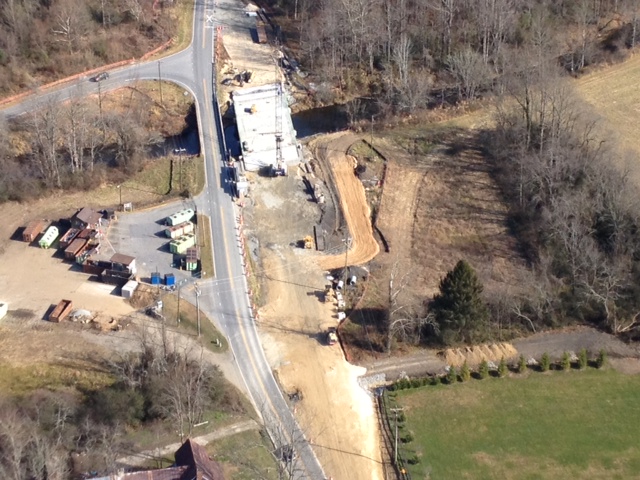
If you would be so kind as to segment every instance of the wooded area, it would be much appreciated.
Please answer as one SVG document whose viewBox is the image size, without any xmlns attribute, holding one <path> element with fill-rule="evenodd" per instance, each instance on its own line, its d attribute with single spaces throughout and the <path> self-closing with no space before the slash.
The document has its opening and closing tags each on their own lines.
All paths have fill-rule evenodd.
<svg viewBox="0 0 640 480">
<path fill-rule="evenodd" d="M 165 101 L 161 106 L 143 84 L 108 94 L 100 94 L 96 97 L 76 99 L 60 104 L 54 99 L 41 108 L 17 119 L 0 123 L 0 203 L 9 200 L 22 201 L 38 197 L 52 190 L 86 190 L 97 187 L 107 182 L 120 182 L 140 170 L 155 147 L 156 155 L 163 154 L 165 138 L 193 127 L 190 100 L 182 95 L 182 90 L 177 87 L 175 96 L 167 94 L 174 91 L 166 87 Z"/>
<path fill-rule="evenodd" d="M 380 0 L 368 2 L 281 0 L 277 6 L 290 21 L 283 35 L 297 45 L 306 65 L 334 87 L 335 98 L 359 98 L 347 108 L 353 124 L 373 117 L 381 123 L 395 117 L 407 117 L 423 109 L 468 103 L 478 98 L 491 98 L 497 106 L 495 128 L 475 134 L 509 209 L 510 227 L 533 274 L 519 292 L 485 298 L 490 315 L 443 315 L 436 302 L 426 299 L 421 313 L 414 305 L 399 309 L 392 301 L 386 319 L 390 336 L 418 341 L 434 337 L 447 344 L 486 341 L 568 324 L 589 322 L 614 333 L 635 333 L 640 313 L 637 241 L 640 211 L 637 186 L 631 183 L 620 159 L 625 156 L 597 125 L 597 116 L 576 98 L 571 80 L 597 64 L 622 61 L 638 42 L 640 3 L 635 0 Z"/>
<path fill-rule="evenodd" d="M 174 0 L 98 0 L 0 0 L 0 97 L 51 82 L 57 79 L 103 65 L 140 56 L 166 41 L 176 34 L 177 27 L 173 13 Z"/>
<path fill-rule="evenodd" d="M 545 60 L 554 59 L 568 72 L 577 74 L 590 65 L 608 59 L 621 59 L 627 49 L 637 43 L 640 5 L 636 0 L 389 0 L 358 1 L 326 0 L 318 2 L 307 0 L 281 0 L 270 3 L 292 20 L 284 30 L 284 38 L 297 46 L 307 68 L 333 84 L 338 84 L 339 91 L 371 97 L 381 113 L 408 113 L 427 106 L 475 98 L 493 89 L 498 77 Z"/>
<path fill-rule="evenodd" d="M 107 474 L 116 474 L 118 467 L 117 460 L 132 449 L 128 437 L 139 428 L 155 429 L 157 435 L 163 431 L 170 432 L 169 438 L 178 438 L 182 441 L 192 435 L 194 426 L 205 419 L 210 420 L 214 415 L 243 413 L 244 409 L 240 394 L 226 382 L 218 367 L 203 358 L 203 352 L 176 347 L 166 336 L 159 341 L 140 335 L 140 351 L 102 362 L 95 366 L 109 373 L 114 383 L 98 389 L 82 392 L 69 388 L 57 390 L 36 390 L 21 398 L 0 398 L 0 477 L 7 480 L 26 480 L 35 479 L 64 480 L 84 474 L 83 466 Z"/>
</svg>

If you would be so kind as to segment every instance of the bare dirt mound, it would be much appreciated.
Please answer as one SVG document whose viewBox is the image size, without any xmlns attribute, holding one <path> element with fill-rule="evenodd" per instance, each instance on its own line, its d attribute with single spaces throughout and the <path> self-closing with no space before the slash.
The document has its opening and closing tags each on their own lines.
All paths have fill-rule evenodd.
<svg viewBox="0 0 640 480">
<path fill-rule="evenodd" d="M 508 361 L 517 357 L 518 352 L 510 343 L 497 343 L 499 344 L 482 345 L 462 348 L 446 349 L 438 355 L 449 365 L 457 367 L 462 366 L 466 362 L 471 367 L 476 366 L 483 361 L 499 362 L 503 358 Z"/>
<path fill-rule="evenodd" d="M 318 263 L 325 271 L 345 267 L 345 261 L 350 265 L 358 265 L 366 263 L 375 257 L 379 251 L 379 246 L 373 235 L 373 230 L 370 218 L 370 210 L 366 200 L 364 187 L 355 174 L 353 160 L 348 158 L 346 154 L 349 147 L 360 139 L 356 135 L 341 133 L 324 137 L 315 144 L 315 155 L 330 167 L 332 177 L 337 189 L 341 207 L 351 236 L 351 246 L 346 256 L 342 253 L 321 258 Z"/>
</svg>

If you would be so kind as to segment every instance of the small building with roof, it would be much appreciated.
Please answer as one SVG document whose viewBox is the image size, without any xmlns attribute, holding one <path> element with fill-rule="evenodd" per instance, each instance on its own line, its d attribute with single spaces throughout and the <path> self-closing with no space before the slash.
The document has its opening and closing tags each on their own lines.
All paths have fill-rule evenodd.
<svg viewBox="0 0 640 480">
<path fill-rule="evenodd" d="M 175 464 L 171 467 L 159 469 L 127 473 L 119 473 L 104 477 L 95 478 L 94 480 L 224 480 L 223 470 L 220 464 L 211 459 L 206 452 L 204 447 L 189 439 L 188 438 L 175 453 Z"/>
<path fill-rule="evenodd" d="M 136 273 L 136 261 L 135 257 L 130 256 L 119 253 L 115 253 L 109 260 L 113 266 L 113 270 L 122 271 L 126 271 L 133 275 L 137 274 Z"/>
<path fill-rule="evenodd" d="M 98 229 L 101 225 L 101 221 L 103 218 L 102 214 L 88 207 L 84 207 L 75 214 L 71 219 L 72 227 L 80 230 L 87 229 Z"/>
</svg>

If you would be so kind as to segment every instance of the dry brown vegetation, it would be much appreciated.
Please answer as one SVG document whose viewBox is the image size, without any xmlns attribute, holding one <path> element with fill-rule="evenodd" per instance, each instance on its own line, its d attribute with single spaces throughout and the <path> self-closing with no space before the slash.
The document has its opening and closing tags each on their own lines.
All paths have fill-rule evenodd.
<svg viewBox="0 0 640 480">
<path fill-rule="evenodd" d="M 43 84 L 105 64 L 138 57 L 167 41 L 176 34 L 180 9 L 176 8 L 175 2 L 147 0 L 119 0 L 112 2 L 65 0 L 46 1 L 28 0 L 8 0 L 0 3 L 0 96 L 4 96 Z"/>
<path fill-rule="evenodd" d="M 431 130 L 403 127 L 388 132 L 386 139 L 375 138 L 374 145 L 387 162 L 382 194 L 375 224 L 381 244 L 381 252 L 371 263 L 371 272 L 365 295 L 342 330 L 353 344 L 370 353 L 384 350 L 388 340 L 387 317 L 391 302 L 396 303 L 404 315 L 423 316 L 424 304 L 436 291 L 441 278 L 461 259 L 465 259 L 475 268 L 488 296 L 493 297 L 517 290 L 528 269 L 521 257 L 516 239 L 511 234 L 507 226 L 508 210 L 490 173 L 490 168 L 473 135 L 437 125 Z M 419 339 L 426 332 L 416 332 L 418 339 L 401 331 L 393 333 L 401 340 L 412 340 L 402 348 Z M 390 280 L 394 280 L 396 293 L 391 300 Z M 364 334 L 366 341 L 356 339 Z M 365 352 L 351 352 L 358 356 Z"/>
<path fill-rule="evenodd" d="M 189 128 L 195 128 L 191 96 L 184 96 L 184 90 L 174 85 L 164 84 L 160 101 L 160 85 L 156 82 L 137 82 L 128 87 L 97 96 L 65 103 L 61 106 L 52 101 L 41 109 L 19 119 L 0 125 L 0 136 L 3 140 L 0 146 L 0 201 L 14 200 L 22 201 L 50 194 L 55 191 L 91 190 L 108 183 L 120 184 L 142 170 L 148 160 L 159 159 L 172 150 L 172 146 L 164 144 L 166 137 L 179 134 Z M 166 194 L 180 185 L 169 185 L 155 193 Z"/>
<path fill-rule="evenodd" d="M 640 153 L 640 145 L 638 141 L 638 133 L 640 129 L 640 89 L 638 89 L 638 80 L 640 76 L 640 55 L 635 54 L 627 61 L 595 71 L 579 79 L 576 83 L 576 90 L 582 99 L 594 108 L 596 114 L 600 116 L 598 123 L 603 137 L 609 138 L 619 145 L 622 154 L 620 159 L 617 163 L 622 169 L 628 169 L 629 173 L 635 182 L 640 186 L 640 168 L 637 162 L 637 158 Z M 624 154 L 628 150 L 631 154 Z"/>
<path fill-rule="evenodd" d="M 511 235 L 507 227 L 508 209 L 502 201 L 499 190 L 490 175 L 489 168 L 473 137 L 462 134 L 453 136 L 452 140 L 437 146 L 438 152 L 431 154 L 432 164 L 423 177 L 417 195 L 417 203 L 413 220 L 411 256 L 417 264 L 415 268 L 416 283 L 422 286 L 421 292 L 423 296 L 430 296 L 436 292 L 441 277 L 461 258 L 467 259 L 479 274 L 488 295 L 495 295 L 509 286 L 516 284 L 525 266 L 519 255 L 517 242 Z"/>
</svg>

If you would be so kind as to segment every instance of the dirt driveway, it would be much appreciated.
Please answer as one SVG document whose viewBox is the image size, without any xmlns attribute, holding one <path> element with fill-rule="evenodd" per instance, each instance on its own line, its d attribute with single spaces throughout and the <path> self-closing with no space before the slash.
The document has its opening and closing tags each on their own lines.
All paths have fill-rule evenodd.
<svg viewBox="0 0 640 480">
<path fill-rule="evenodd" d="M 274 179 L 257 177 L 253 196 L 253 205 L 245 209 L 246 231 L 249 236 L 256 235 L 260 242 L 259 251 L 260 268 L 257 274 L 262 278 L 264 287 L 264 305 L 259 311 L 259 330 L 267 356 L 284 390 L 289 393 L 300 391 L 303 399 L 293 406 L 295 413 L 329 477 L 337 479 L 382 479 L 382 473 L 379 437 L 372 397 L 356 383 L 359 375 L 364 375 L 365 369 L 347 364 L 338 345 L 326 346 L 324 333 L 328 327 L 338 325 L 332 304 L 324 303 L 322 293 L 326 280 L 316 263 L 318 253 L 296 247 L 296 241 L 307 235 L 320 214 L 316 205 L 308 200 L 301 177 L 292 169 L 289 177 Z"/>
</svg>

